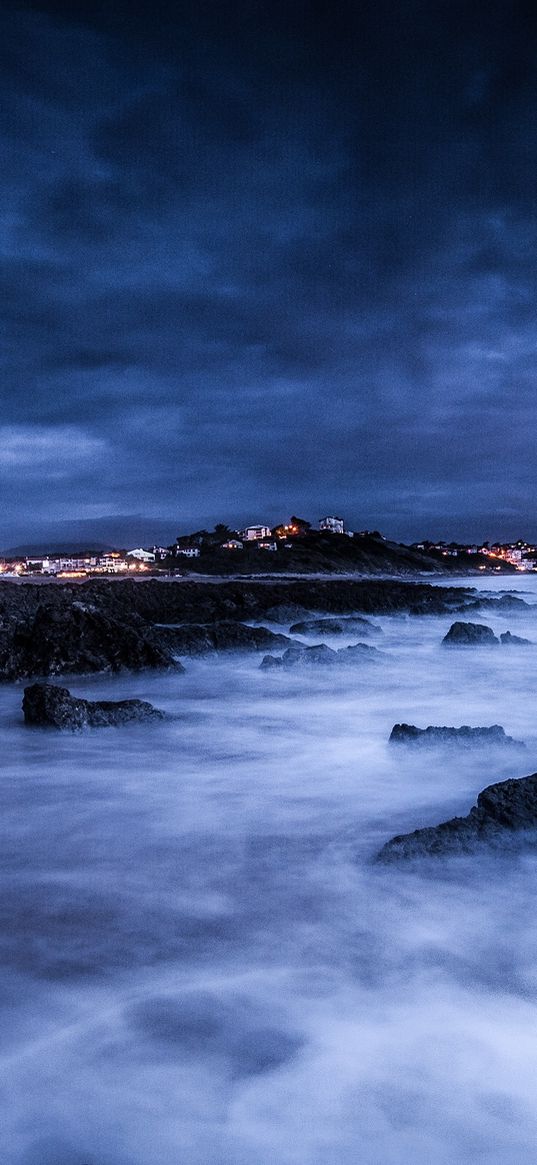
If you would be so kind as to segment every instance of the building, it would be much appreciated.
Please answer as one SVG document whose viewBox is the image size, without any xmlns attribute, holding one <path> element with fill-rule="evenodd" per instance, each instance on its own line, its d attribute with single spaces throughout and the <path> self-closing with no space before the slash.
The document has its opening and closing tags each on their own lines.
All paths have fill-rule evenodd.
<svg viewBox="0 0 537 1165">
<path fill-rule="evenodd" d="M 277 542 L 271 541 L 259 540 L 257 544 L 259 550 L 263 550 L 271 552 L 277 552 Z"/>
<path fill-rule="evenodd" d="M 344 520 L 342 518 L 335 516 L 328 516 L 319 520 L 319 530 L 335 534 L 344 534 L 345 532 Z"/>
<path fill-rule="evenodd" d="M 175 554 L 190 558 L 195 558 L 200 556 L 200 551 L 199 547 L 195 547 L 191 546 L 181 547 L 177 546 Z"/>
<path fill-rule="evenodd" d="M 98 563 L 97 556 L 66 556 L 50 557 L 51 556 L 42 558 L 41 565 L 38 569 L 44 574 L 57 574 L 61 572 L 80 571 L 84 571 L 88 572 L 96 570 Z M 36 560 L 31 559 L 31 565 L 33 566 Z"/>
<path fill-rule="evenodd" d="M 295 537 L 302 537 L 307 535 L 311 529 L 311 524 L 304 519 L 299 518 L 293 515 L 288 524 L 280 524 L 273 528 L 271 535 L 279 539 L 285 539 Z"/>
<path fill-rule="evenodd" d="M 235 539 L 230 539 L 222 544 L 221 548 L 226 550 L 233 551 L 243 550 L 243 542 L 239 540 Z"/>
<path fill-rule="evenodd" d="M 127 557 L 136 559 L 136 560 L 149 563 L 155 561 L 155 553 L 146 550 L 142 548 L 137 548 L 127 552 Z"/>
<path fill-rule="evenodd" d="M 253 525 L 243 529 L 241 536 L 245 541 L 255 541 L 270 538 L 272 529 L 264 525 Z"/>
</svg>

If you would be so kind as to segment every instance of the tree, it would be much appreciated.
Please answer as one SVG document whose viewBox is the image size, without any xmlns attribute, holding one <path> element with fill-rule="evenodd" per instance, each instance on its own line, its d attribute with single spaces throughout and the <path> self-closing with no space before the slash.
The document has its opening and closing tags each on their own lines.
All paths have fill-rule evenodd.
<svg viewBox="0 0 537 1165">
<path fill-rule="evenodd" d="M 223 523 L 217 523 L 214 528 L 214 532 L 219 542 L 220 541 L 225 541 L 229 539 L 235 532 L 227 525 Z"/>
<path fill-rule="evenodd" d="M 305 533 L 311 529 L 311 523 L 304 519 L 300 518 L 295 515 L 291 516 L 290 524 L 292 527 L 296 527 L 297 532 Z"/>
</svg>

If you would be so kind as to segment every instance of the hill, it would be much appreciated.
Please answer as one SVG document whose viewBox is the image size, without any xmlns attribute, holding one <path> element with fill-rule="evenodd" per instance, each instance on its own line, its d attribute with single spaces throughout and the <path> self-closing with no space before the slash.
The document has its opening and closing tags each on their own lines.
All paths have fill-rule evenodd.
<svg viewBox="0 0 537 1165">
<path fill-rule="evenodd" d="M 200 543 L 200 557 L 192 559 L 179 555 L 172 562 L 187 573 L 223 575 L 252 574 L 338 574 L 355 573 L 392 575 L 424 573 L 476 573 L 482 568 L 490 569 L 490 559 L 478 554 L 447 558 L 440 552 L 427 553 L 414 550 L 405 545 L 385 540 L 380 534 L 366 534 L 353 537 L 310 530 L 306 535 L 293 537 L 286 543 L 280 540 L 268 540 L 276 546 L 275 550 L 260 549 L 258 542 L 243 542 L 243 550 L 225 550 L 219 543 L 208 540 Z M 510 564 L 502 563 L 500 569 L 508 574 L 515 570 Z"/>
</svg>

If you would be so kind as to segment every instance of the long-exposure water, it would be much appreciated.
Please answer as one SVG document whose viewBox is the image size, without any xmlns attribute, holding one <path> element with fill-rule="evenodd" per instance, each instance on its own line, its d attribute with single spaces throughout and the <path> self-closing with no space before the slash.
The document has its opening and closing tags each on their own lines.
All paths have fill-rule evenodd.
<svg viewBox="0 0 537 1165">
<path fill-rule="evenodd" d="M 537 660 L 537 578 L 522 577 L 478 580 L 483 590 L 516 589 L 532 606 L 520 613 L 485 612 L 471 618 L 534 640 L 536 646 L 449 651 L 439 645 L 450 617 L 378 617 L 380 661 L 348 668 L 262 672 L 258 655 L 185 660 L 186 674 L 70 680 L 71 691 L 92 698 L 144 697 L 171 714 L 168 722 L 72 735 L 25 729 L 20 715 L 21 686 L 0 689 L 2 916 L 2 1162 L 6 1165 L 404 1165 L 518 1164 L 534 1162 L 537 1139 L 537 857 L 532 852 L 382 867 L 371 859 L 392 834 L 467 812 L 481 788 L 496 780 L 537 770 L 535 679 Z M 387 744 L 391 726 L 401 720 L 420 725 L 501 724 L 526 750 L 407 750 Z M 357 640 L 348 640 L 321 638 L 334 647 Z"/>
</svg>

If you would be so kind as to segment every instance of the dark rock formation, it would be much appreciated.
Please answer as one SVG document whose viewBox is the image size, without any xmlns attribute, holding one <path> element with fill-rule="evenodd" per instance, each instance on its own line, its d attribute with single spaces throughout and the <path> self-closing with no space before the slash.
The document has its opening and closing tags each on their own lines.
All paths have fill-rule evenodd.
<svg viewBox="0 0 537 1165">
<path fill-rule="evenodd" d="M 441 643 L 446 646 L 485 646 L 498 645 L 499 641 L 493 632 L 491 628 L 483 624 L 457 621 L 453 623 Z"/>
<path fill-rule="evenodd" d="M 309 647 L 297 646 L 289 647 L 280 658 L 269 655 L 265 656 L 260 666 L 265 669 L 278 667 L 289 668 L 297 666 L 303 667 L 332 666 L 372 660 L 381 654 L 374 648 L 366 644 L 359 643 L 336 651 L 323 644 L 316 645 Z"/>
<path fill-rule="evenodd" d="M 508 780 L 489 786 L 479 794 L 476 804 L 465 817 L 457 817 L 433 827 L 419 829 L 411 833 L 394 837 L 381 849 L 377 860 L 387 862 L 438 855 L 471 853 L 480 844 L 503 848 L 537 839 L 535 833 L 530 836 L 530 831 L 537 830 L 537 773 L 524 778 Z"/>
<path fill-rule="evenodd" d="M 135 698 L 122 701 L 100 701 L 94 702 L 72 696 L 66 688 L 48 684 L 38 683 L 25 688 L 22 706 L 26 724 L 74 731 L 88 727 L 118 726 L 135 721 L 144 722 L 165 719 L 164 713 L 154 708 L 150 703 Z"/>
<path fill-rule="evenodd" d="M 272 622 L 283 625 L 290 625 L 294 620 L 306 618 L 311 612 L 304 607 L 293 603 L 282 604 L 277 604 L 267 609 L 264 613 L 264 617 L 268 622 Z"/>
<path fill-rule="evenodd" d="M 371 646 L 363 643 L 360 643 L 339 649 L 336 653 L 338 662 L 345 664 L 355 662 L 372 661 L 381 658 L 383 653 Z"/>
<path fill-rule="evenodd" d="M 531 604 L 515 595 L 507 594 L 497 598 L 485 597 L 485 596 L 474 599 L 463 604 L 457 608 L 457 613 L 466 613 L 481 610 L 479 609 L 496 610 L 501 613 L 510 612 L 517 613 L 531 608 L 536 604 Z"/>
<path fill-rule="evenodd" d="M 297 665 L 304 666 L 321 666 L 332 665 L 337 662 L 337 652 L 322 643 L 311 647 L 292 647 L 286 650 L 281 657 L 265 656 L 260 666 L 264 669 L 278 667 L 290 668 Z"/>
<path fill-rule="evenodd" d="M 380 626 L 373 624 L 368 618 L 357 616 L 344 616 L 338 619 L 332 618 L 322 618 L 314 620 L 298 622 L 292 625 L 290 629 L 290 634 L 296 634 L 305 636 L 323 634 L 349 634 L 358 633 L 364 635 L 377 635 L 382 633 Z"/>
<path fill-rule="evenodd" d="M 173 666 L 172 649 L 190 652 L 187 646 L 179 647 L 158 624 L 220 625 L 214 640 L 197 630 L 192 643 L 206 641 L 206 650 L 230 650 L 230 635 L 221 625 L 231 623 L 262 622 L 264 618 L 289 624 L 326 614 L 334 617 L 405 612 L 416 614 L 452 614 L 463 602 L 475 600 L 475 590 L 458 586 L 440 587 L 392 579 L 306 578 L 286 580 L 230 580 L 226 581 L 134 579 L 92 580 L 81 584 L 0 582 L 0 681 L 30 677 Z M 260 627 L 258 642 L 253 644 L 252 630 L 236 632 L 236 647 L 270 649 L 267 630 Z M 247 634 L 250 642 L 238 642 L 238 637 Z"/>
<path fill-rule="evenodd" d="M 531 641 L 525 638 L 514 635 L 508 631 L 500 634 L 500 640 L 503 645 L 512 646 L 520 646 L 531 645 Z"/>
<path fill-rule="evenodd" d="M 460 727 L 428 726 L 425 730 L 412 725 L 402 723 L 394 725 L 388 740 L 392 743 L 425 746 L 452 744 L 465 746 L 510 745 L 522 745 L 506 734 L 502 726 L 496 725 L 488 727 L 471 727 L 464 725 Z"/>
<path fill-rule="evenodd" d="M 449 614 L 466 599 L 474 599 L 474 592 L 465 587 L 448 587 L 386 579 L 328 579 L 303 578 L 277 581 L 239 580 L 221 582 L 184 580 L 159 581 L 149 579 L 135 582 L 129 579 L 108 582 L 92 581 L 75 588 L 56 587 L 57 591 L 69 591 L 71 599 L 86 596 L 89 601 L 119 620 L 130 621 L 132 613 L 136 613 L 149 623 L 206 623 L 225 620 L 243 621 L 267 620 L 290 625 L 311 615 L 384 614 L 410 611 L 414 614 Z M 2 584 L 23 592 L 30 589 L 12 584 Z M 42 602 L 43 587 L 30 588 L 41 596 Z M 3 586 L 0 581 L 0 612 Z"/>
<path fill-rule="evenodd" d="M 223 621 L 212 624 L 187 624 L 173 627 L 156 627 L 155 631 L 160 641 L 167 647 L 181 655 L 198 655 L 217 652 L 250 650 L 257 651 L 285 647 L 293 642 L 290 638 L 282 634 L 277 634 L 264 627 L 253 627 L 231 621 Z"/>
<path fill-rule="evenodd" d="M 69 608 L 39 605 L 32 619 L 16 624 L 8 642 L 0 643 L 0 672 L 4 679 L 16 679 L 35 676 L 43 676 L 172 667 L 176 665 L 170 653 L 159 645 L 150 629 L 134 616 L 130 624 L 122 623 L 91 606 L 74 601 Z"/>
</svg>

